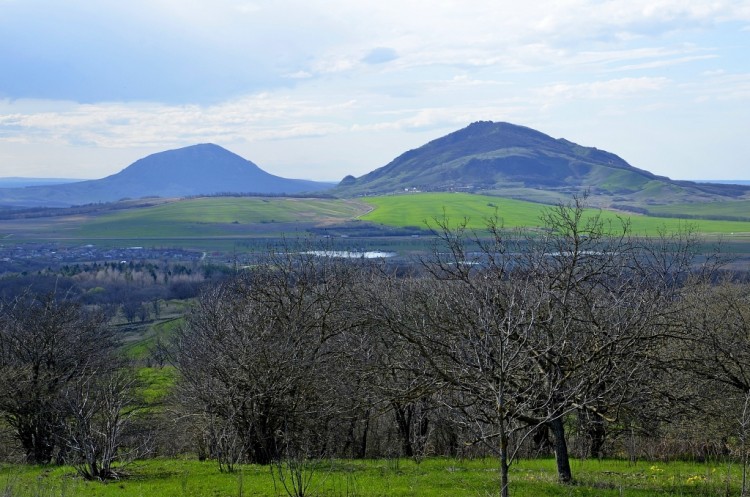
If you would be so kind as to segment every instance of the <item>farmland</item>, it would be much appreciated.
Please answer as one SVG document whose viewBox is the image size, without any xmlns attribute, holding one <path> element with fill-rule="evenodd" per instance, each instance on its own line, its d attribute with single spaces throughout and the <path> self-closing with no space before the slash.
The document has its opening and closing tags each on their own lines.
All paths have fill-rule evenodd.
<svg viewBox="0 0 750 497">
<path fill-rule="evenodd" d="M 213 243 L 225 248 L 233 240 L 286 236 L 345 225 L 358 226 L 408 227 L 424 232 L 445 216 L 452 224 L 466 220 L 470 229 L 486 228 L 487 219 L 496 216 L 505 228 L 533 228 L 540 225 L 540 217 L 548 205 L 490 196 L 456 193 L 425 193 L 361 198 L 356 200 L 241 197 L 217 197 L 186 199 L 166 202 L 159 205 L 70 215 L 61 214 L 54 217 L 35 217 L 0 221 L 0 233 L 7 240 L 87 242 L 135 244 L 143 240 L 147 245 L 176 246 L 209 249 Z M 700 219 L 717 215 L 742 217 L 746 206 L 743 202 L 716 204 L 690 204 L 663 212 L 671 217 L 658 217 L 601 210 L 604 221 L 619 224 L 620 219 L 629 219 L 632 231 L 640 235 L 655 235 L 661 229 L 676 231 L 688 225 L 703 234 L 739 236 L 750 233 L 750 222 Z M 688 220 L 676 218 L 674 212 L 681 212 Z M 599 213 L 594 209 L 588 209 L 588 215 Z"/>
<path fill-rule="evenodd" d="M 750 201 L 734 201 L 730 202 L 719 202 L 683 204 L 677 204 L 657 206 L 648 206 L 648 212 L 654 215 L 668 215 L 677 217 L 684 216 L 689 216 L 699 218 L 712 218 L 716 219 L 727 218 L 737 218 L 745 220 L 750 219 Z"/>
<path fill-rule="evenodd" d="M 480 229 L 486 227 L 486 219 L 496 215 L 505 228 L 535 227 L 540 225 L 540 214 L 550 206 L 524 201 L 487 196 L 456 193 L 457 194 L 424 194 L 375 197 L 363 199 L 375 208 L 360 218 L 372 222 L 400 226 L 421 226 L 442 218 L 443 213 L 454 223 L 467 219 L 469 228 Z M 604 221 L 618 224 L 620 219 L 629 219 L 633 233 L 643 235 L 656 235 L 660 229 L 675 231 L 685 227 L 686 222 L 677 218 L 646 216 L 629 213 L 619 213 L 605 210 L 601 211 Z M 691 219 L 689 223 L 698 231 L 705 234 L 720 234 L 743 233 L 750 235 L 750 222 L 707 220 L 709 219 Z M 706 212 L 711 212 L 702 204 L 687 204 L 676 211 L 699 218 Z M 738 202 L 733 204 L 728 202 L 722 207 L 722 212 L 741 212 L 745 204 Z M 600 212 L 594 209 L 589 209 L 587 214 L 592 215 Z"/>
</svg>

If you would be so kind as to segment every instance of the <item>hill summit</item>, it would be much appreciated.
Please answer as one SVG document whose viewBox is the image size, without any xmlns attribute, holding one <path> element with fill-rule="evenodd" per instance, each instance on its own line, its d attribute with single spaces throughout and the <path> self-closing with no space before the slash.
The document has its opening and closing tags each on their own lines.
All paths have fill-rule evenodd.
<svg viewBox="0 0 750 497">
<path fill-rule="evenodd" d="M 282 178 L 266 172 L 252 162 L 217 145 L 208 143 L 195 145 L 153 154 L 135 162 L 119 173 L 97 181 L 97 185 L 110 186 L 131 192 L 127 196 L 184 196 L 219 193 L 237 193 L 290 194 L 327 189 L 330 185 L 312 181 Z"/>
<path fill-rule="evenodd" d="M 432 191 L 494 191 L 506 195 L 514 190 L 519 196 L 534 197 L 530 190 L 544 191 L 545 195 L 556 192 L 568 198 L 570 194 L 586 190 L 595 195 L 635 199 L 660 198 L 667 192 L 672 196 L 742 196 L 748 188 L 723 188 L 683 181 L 677 182 L 632 166 L 616 155 L 596 148 L 582 146 L 562 138 L 556 139 L 530 128 L 503 122 L 479 121 L 403 154 L 384 166 L 358 178 L 348 177 L 337 186 L 336 192 L 342 194 L 378 194 L 409 190 Z"/>
<path fill-rule="evenodd" d="M 84 181 L 66 184 L 7 189 L 0 189 L 0 205 L 49 206 L 66 206 L 100 202 L 113 202 L 124 198 L 161 197 L 179 197 L 227 193 L 292 194 L 321 191 L 331 188 L 330 184 L 312 181 L 284 178 L 267 173 L 252 162 L 217 145 L 208 143 L 195 145 L 152 154 L 135 162 L 116 174 L 97 180 Z"/>
</svg>

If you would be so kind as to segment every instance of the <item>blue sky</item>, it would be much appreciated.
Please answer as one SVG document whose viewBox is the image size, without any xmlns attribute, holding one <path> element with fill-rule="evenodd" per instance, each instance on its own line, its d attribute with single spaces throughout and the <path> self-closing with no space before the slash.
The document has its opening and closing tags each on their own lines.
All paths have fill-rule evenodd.
<svg viewBox="0 0 750 497">
<path fill-rule="evenodd" d="M 635 166 L 677 179 L 750 179 L 750 1 L 632 0 L 481 1 L 389 0 L 140 0 L 118 1 L 0 0 L 0 176 L 100 178 L 118 171 L 147 154 L 202 142 L 216 142 L 280 176 L 336 181 L 349 173 L 359 177 L 402 153 L 478 120 L 507 121 L 615 153 Z"/>
</svg>

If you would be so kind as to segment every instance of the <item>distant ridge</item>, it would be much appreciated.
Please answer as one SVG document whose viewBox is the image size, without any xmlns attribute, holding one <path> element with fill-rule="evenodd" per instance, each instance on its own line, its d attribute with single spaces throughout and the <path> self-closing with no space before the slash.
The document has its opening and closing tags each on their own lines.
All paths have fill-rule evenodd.
<svg viewBox="0 0 750 497">
<path fill-rule="evenodd" d="M 282 178 L 265 172 L 255 164 L 217 145 L 208 143 L 195 145 L 153 154 L 139 160 L 117 173 L 102 179 L 47 186 L 32 186 L 24 188 L 0 189 L 0 206 L 37 206 L 62 207 L 92 203 L 117 201 L 126 198 L 159 197 L 179 197 L 225 193 L 296 194 L 303 192 L 318 192 L 332 188 L 332 184 L 303 180 Z"/>
<path fill-rule="evenodd" d="M 750 185 L 750 180 L 693 180 L 697 183 L 719 184 L 740 185 Z"/>
<path fill-rule="evenodd" d="M 528 196 L 533 196 L 532 190 L 556 193 L 561 198 L 569 198 L 571 194 L 587 191 L 593 195 L 606 197 L 608 202 L 667 202 L 708 200 L 723 197 L 729 199 L 742 197 L 750 192 L 750 187 L 737 185 L 703 184 L 686 181 L 675 181 L 632 166 L 617 155 L 596 148 L 582 146 L 562 138 L 556 139 L 531 128 L 503 122 L 480 121 L 402 154 L 386 165 L 358 178 L 347 176 L 334 191 L 341 195 L 365 195 L 412 191 L 472 191 L 493 192 L 503 196 L 512 190 Z"/>
<path fill-rule="evenodd" d="M 58 178 L 47 178 L 25 177 L 0 177 L 0 188 L 22 188 L 30 186 L 40 186 L 62 184 L 84 181 L 80 179 Z"/>
</svg>

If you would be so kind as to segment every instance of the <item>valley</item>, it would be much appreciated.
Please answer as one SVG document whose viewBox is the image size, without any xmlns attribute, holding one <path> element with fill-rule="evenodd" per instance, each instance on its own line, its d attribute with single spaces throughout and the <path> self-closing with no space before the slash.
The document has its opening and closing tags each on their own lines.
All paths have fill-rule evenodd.
<svg viewBox="0 0 750 497">
<path fill-rule="evenodd" d="M 362 178 L 347 177 L 338 185 L 314 184 L 267 176 L 255 165 L 212 144 L 150 155 L 105 180 L 0 191 L 0 312 L 5 343 L 13 344 L 2 370 L 7 377 L 24 374 L 26 342 L 68 364 L 96 364 L 76 371 L 44 366 L 56 395 L 37 400 L 34 381 L 5 381 L 0 428 L 0 459 L 50 464 L 53 456 L 74 465 L 44 469 L 51 495 L 63 495 L 69 478 L 82 496 L 112 487 L 91 481 L 118 481 L 120 495 L 218 491 L 245 493 L 244 474 L 253 475 L 253 493 L 264 494 L 281 479 L 332 475 L 331 495 L 357 482 L 388 487 L 372 495 L 395 494 L 417 481 L 424 493 L 448 484 L 452 495 L 496 489 L 499 454 L 501 487 L 525 495 L 562 495 L 575 470 L 577 487 L 601 496 L 601 484 L 683 495 L 739 486 L 739 467 L 726 472 L 726 481 L 702 476 L 696 462 L 622 470 L 625 458 L 701 458 L 735 461 L 743 447 L 723 418 L 707 442 L 701 434 L 684 435 L 668 416 L 688 424 L 694 414 L 672 413 L 670 405 L 655 406 L 656 420 L 638 406 L 668 396 L 659 389 L 721 388 L 731 400 L 731 413 L 718 412 L 710 399 L 691 395 L 676 401 L 681 409 L 699 409 L 705 421 L 738 415 L 745 390 L 723 384 L 737 375 L 706 380 L 724 346 L 746 353 L 733 334 L 744 334 L 750 255 L 750 187 L 676 182 L 632 167 L 617 156 L 505 123 L 477 123 L 406 154 Z M 49 419 L 41 426 L 51 443 L 36 446 L 11 416 L 63 411 L 67 426 Z M 8 465 L 6 488 L 15 497 L 39 473 L 35 466 Z M 468 472 L 486 460 L 495 468 L 444 480 L 437 473 Z M 75 438 L 114 449 L 84 455 Z M 259 179 L 292 191 L 253 192 Z M 744 357 L 728 356 L 727 367 L 744 369 Z M 691 446 L 670 445 L 675 437 L 687 437 Z M 107 423 L 121 423 L 122 431 L 101 431 Z M 231 178 L 225 184 L 207 172 Z M 551 447 L 568 441 L 571 450 Z M 80 417 L 88 405 L 97 412 Z"/>
</svg>

